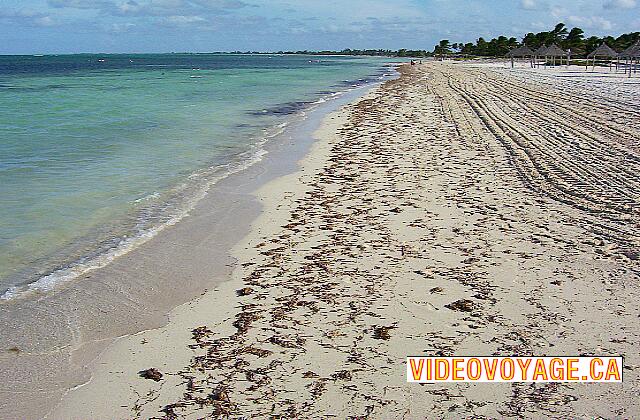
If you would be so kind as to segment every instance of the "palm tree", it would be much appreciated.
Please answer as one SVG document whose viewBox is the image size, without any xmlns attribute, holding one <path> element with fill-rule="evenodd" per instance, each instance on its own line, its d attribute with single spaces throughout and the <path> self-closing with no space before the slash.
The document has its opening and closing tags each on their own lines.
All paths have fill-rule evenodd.
<svg viewBox="0 0 640 420">
<path fill-rule="evenodd" d="M 476 52 L 477 55 L 483 56 L 487 55 L 488 45 L 484 38 L 480 37 L 477 41 L 477 45 Z"/>
<path fill-rule="evenodd" d="M 531 48 L 534 48 L 539 47 L 537 38 L 535 34 L 531 32 L 529 33 L 528 33 L 523 37 L 522 44 Z"/>
<path fill-rule="evenodd" d="M 464 54 L 469 55 L 473 55 L 477 53 L 475 45 L 472 43 L 471 42 L 464 44 L 461 48 L 461 52 Z"/>
<path fill-rule="evenodd" d="M 563 45 L 564 49 L 570 49 L 573 56 L 574 55 L 580 55 L 584 53 L 584 31 L 580 28 L 574 27 L 569 33 L 565 39 Z"/>
<path fill-rule="evenodd" d="M 442 55 L 451 53 L 451 48 L 450 41 L 445 39 L 446 40 L 441 40 L 438 45 L 435 46 L 434 50 L 434 54 L 438 55 Z"/>
<path fill-rule="evenodd" d="M 585 53 L 590 53 L 598 47 L 602 42 L 602 41 L 599 37 L 595 36 L 592 36 L 587 39 L 586 39 L 584 43 L 585 47 Z"/>
<path fill-rule="evenodd" d="M 562 40 L 567 36 L 568 32 L 568 31 L 565 24 L 563 23 L 558 23 L 555 27 L 553 31 L 551 31 L 552 39 L 553 37 L 552 42 L 557 42 Z"/>
</svg>

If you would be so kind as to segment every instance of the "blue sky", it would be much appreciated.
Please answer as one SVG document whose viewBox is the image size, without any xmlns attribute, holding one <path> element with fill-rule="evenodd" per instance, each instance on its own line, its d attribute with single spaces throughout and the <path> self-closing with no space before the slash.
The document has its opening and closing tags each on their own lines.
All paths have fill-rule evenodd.
<svg viewBox="0 0 640 420">
<path fill-rule="evenodd" d="M 615 34 L 640 30 L 640 0 L 0 0 L 0 54 L 35 53 L 214 51 L 244 50 L 335 49 L 349 48 L 430 49 L 440 39 L 446 38 L 452 41 L 470 41 L 479 36 L 489 38 L 502 34 L 519 37 L 527 32 L 546 30 L 561 20 L 569 26 L 580 26 L 589 34 Z"/>
</svg>

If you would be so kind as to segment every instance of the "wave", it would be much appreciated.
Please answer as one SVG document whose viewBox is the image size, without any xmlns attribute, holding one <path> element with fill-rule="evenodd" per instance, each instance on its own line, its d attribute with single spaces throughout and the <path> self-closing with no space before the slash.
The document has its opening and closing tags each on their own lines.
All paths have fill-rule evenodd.
<svg viewBox="0 0 640 420">
<path fill-rule="evenodd" d="M 0 296 L 0 300 L 4 301 L 27 296 L 36 292 L 46 292 L 63 283 L 67 282 L 91 271 L 105 267 L 113 260 L 135 249 L 148 241 L 165 229 L 176 224 L 190 213 L 211 187 L 221 180 L 231 175 L 246 169 L 260 161 L 267 152 L 262 146 L 270 139 L 266 138 L 256 144 L 256 149 L 246 158 L 239 161 L 213 167 L 190 175 L 187 179 L 201 181 L 195 194 L 184 200 L 179 209 L 168 217 L 160 224 L 146 228 L 138 229 L 137 233 L 130 237 L 124 235 L 117 239 L 116 243 L 104 251 L 94 256 L 87 256 L 64 267 L 59 268 L 30 284 L 19 286 L 13 286 Z M 137 203 L 154 200 L 160 197 L 161 193 L 157 192 L 136 200 Z M 184 184 L 178 188 L 173 193 L 178 195 L 180 190 L 189 188 Z M 213 177 L 207 176 L 205 172 L 215 172 L 219 174 Z M 146 225 L 147 219 L 140 224 Z"/>
<path fill-rule="evenodd" d="M 167 195 L 175 197 L 171 202 L 164 203 L 164 208 L 171 208 L 170 212 L 162 217 L 155 217 L 159 211 L 158 207 L 143 208 L 139 213 L 140 220 L 132 230 L 134 234 L 120 236 L 96 253 L 86 256 L 57 269 L 29 284 L 9 287 L 0 297 L 0 301 L 8 301 L 29 296 L 39 292 L 44 293 L 87 273 L 104 267 L 117 258 L 126 254 L 152 239 L 165 229 L 176 224 L 190 213 L 201 199 L 205 197 L 210 188 L 223 179 L 248 168 L 261 161 L 268 152 L 264 146 L 272 139 L 280 135 L 294 119 L 303 119 L 307 117 L 307 113 L 324 103 L 337 98 L 349 91 L 378 83 L 393 76 L 390 72 L 382 72 L 367 78 L 341 84 L 341 90 L 328 92 L 317 100 L 292 102 L 275 106 L 266 111 L 274 115 L 283 116 L 294 116 L 289 120 L 265 129 L 262 136 L 256 140 L 249 150 L 237 155 L 235 160 L 221 165 L 215 165 L 195 172 L 188 176 L 185 182 L 171 190 Z M 155 192 L 147 196 L 136 199 L 135 203 L 155 202 L 164 196 L 159 192 Z M 264 115 L 265 110 L 249 112 L 254 115 Z M 153 220 L 161 219 L 161 222 L 149 225 Z"/>
</svg>

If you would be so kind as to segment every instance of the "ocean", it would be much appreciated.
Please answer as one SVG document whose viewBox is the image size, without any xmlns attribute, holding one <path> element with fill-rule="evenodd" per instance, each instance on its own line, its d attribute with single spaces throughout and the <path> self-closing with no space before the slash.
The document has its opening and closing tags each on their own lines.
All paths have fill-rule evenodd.
<svg viewBox="0 0 640 420">
<path fill-rule="evenodd" d="M 0 298 L 6 300 L 50 289 L 92 268 L 100 267 L 156 234 L 159 230 L 180 220 L 213 183 L 258 161 L 264 152 L 262 146 L 291 122 L 318 104 L 364 84 L 380 80 L 392 72 L 385 59 L 325 56 L 194 54 L 84 55 L 50 56 L 0 56 Z"/>
</svg>

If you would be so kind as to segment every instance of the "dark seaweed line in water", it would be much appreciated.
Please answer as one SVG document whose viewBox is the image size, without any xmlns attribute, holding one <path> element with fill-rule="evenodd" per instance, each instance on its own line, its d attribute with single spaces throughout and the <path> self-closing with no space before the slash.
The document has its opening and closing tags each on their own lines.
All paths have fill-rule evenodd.
<svg viewBox="0 0 640 420">
<path fill-rule="evenodd" d="M 297 102 L 290 102 L 282 104 L 277 105 L 263 110 L 257 111 L 249 111 L 247 114 L 257 116 L 281 116 L 294 114 L 298 112 L 307 108 L 307 107 L 314 102 L 308 101 L 301 101 Z"/>
<path fill-rule="evenodd" d="M 294 114 L 306 109 L 311 105 L 317 103 L 317 101 L 313 101 L 296 101 L 279 104 L 262 110 L 253 110 L 248 112 L 249 115 L 260 116 L 282 116 Z M 392 75 L 386 65 L 376 73 L 360 79 L 352 81 L 344 81 L 333 86 L 338 90 L 329 90 L 317 92 L 318 95 L 326 96 L 338 94 L 344 91 L 344 88 L 355 88 L 360 87 L 374 83 Z"/>
</svg>

